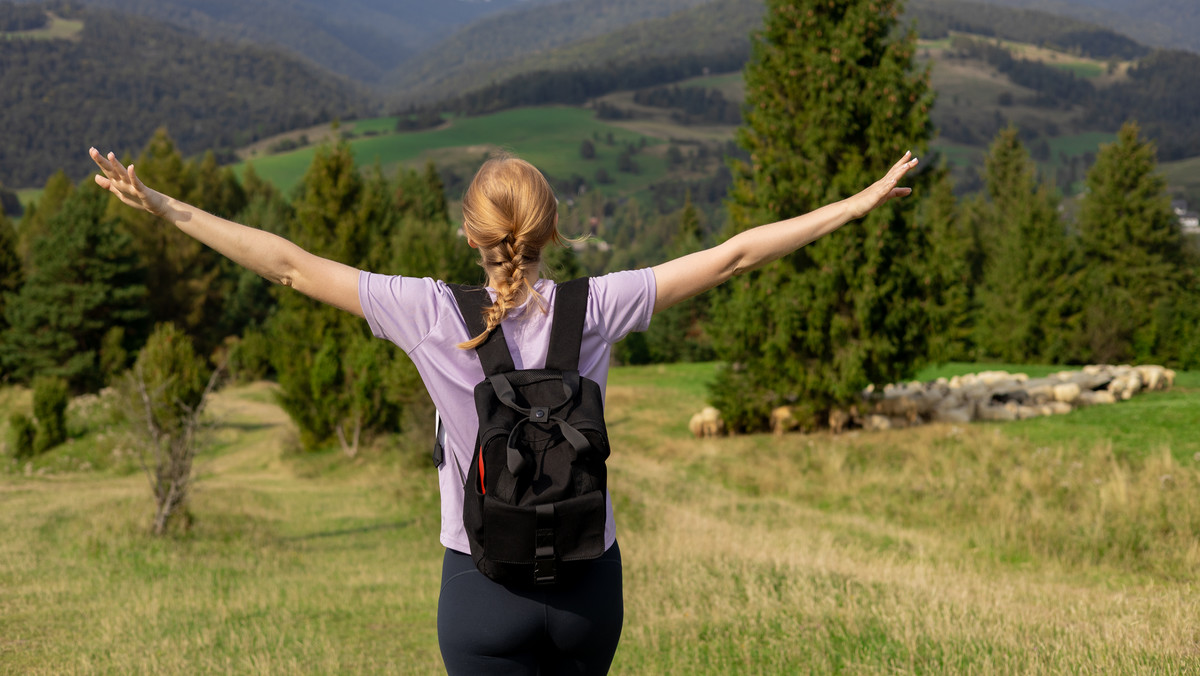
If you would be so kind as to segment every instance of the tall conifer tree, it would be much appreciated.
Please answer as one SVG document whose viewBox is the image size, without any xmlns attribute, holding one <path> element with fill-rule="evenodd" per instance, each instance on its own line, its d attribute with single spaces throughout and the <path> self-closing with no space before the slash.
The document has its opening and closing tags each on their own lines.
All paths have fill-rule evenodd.
<svg viewBox="0 0 1200 676">
<path fill-rule="evenodd" d="M 75 186 L 61 169 L 48 179 L 37 203 L 29 208 L 22 219 L 17 244 L 17 251 L 28 273 L 32 272 L 31 264 L 33 243 L 47 236 L 50 220 L 56 215 L 68 198 L 75 191 Z"/>
<path fill-rule="evenodd" d="M 395 182 L 388 181 L 378 167 L 359 173 L 348 145 L 343 143 L 318 149 L 294 204 L 296 217 L 288 236 L 300 246 L 319 255 L 374 272 L 434 277 L 451 281 L 479 281 L 480 271 L 468 249 L 445 216 L 448 212 L 435 168 L 428 168 L 424 174 L 403 171 Z M 376 434 L 398 430 L 404 408 L 422 400 L 420 380 L 411 362 L 400 351 L 371 336 L 365 321 L 287 290 L 279 291 L 279 308 L 269 321 L 269 333 L 273 340 L 272 364 L 278 374 L 282 405 L 300 428 L 302 445 L 312 450 L 336 438 L 346 452 L 354 453 L 361 442 Z"/>
<path fill-rule="evenodd" d="M 125 348 L 135 347 L 146 334 L 144 270 L 140 267 L 129 238 L 112 218 L 104 216 L 108 194 L 89 184 L 72 194 L 49 221 L 46 236 L 35 241 L 32 252 L 33 270 L 17 294 L 8 297 L 5 315 L 9 325 L 0 342 L 0 353 L 6 368 L 18 381 L 27 382 L 37 375 L 57 376 L 68 380 L 75 391 L 91 391 L 105 384 L 99 354 L 105 335 L 114 327 L 124 328 Z"/>
<path fill-rule="evenodd" d="M 745 73 L 747 95 L 744 122 L 737 139 L 750 156 L 749 163 L 737 163 L 730 207 L 733 231 L 797 215 L 855 194 L 882 176 L 908 148 L 922 154 L 931 135 L 929 74 L 913 69 L 915 34 L 897 27 L 900 3 L 894 0 L 768 0 L 764 29 L 754 41 L 753 55 Z M 853 399 L 869 382 L 889 382 L 909 374 L 926 356 L 927 317 L 916 263 L 925 234 L 908 227 L 916 205 L 914 200 L 898 200 L 783 259 L 731 283 L 714 310 L 713 329 L 720 356 L 729 364 L 712 388 L 713 399 L 734 429 L 763 428 L 771 407 L 792 402 L 814 413 Z"/>
<path fill-rule="evenodd" d="M 281 404 L 299 428 L 303 447 L 313 449 L 338 436 L 351 453 L 364 430 L 371 431 L 376 423 L 386 425 L 398 422 L 398 408 L 385 406 L 382 410 L 366 410 L 368 402 L 355 398 L 358 381 L 371 378 L 370 368 L 358 368 L 358 353 L 371 348 L 365 325 L 357 318 L 286 289 L 278 290 L 279 309 L 271 318 L 269 332 L 277 349 L 272 354 L 272 365 L 278 374 Z M 353 266 L 362 266 L 370 250 L 368 228 L 359 219 L 363 207 L 364 181 L 356 168 L 348 145 L 343 143 L 318 149 L 306 174 L 295 206 L 295 219 L 289 235 L 297 245 L 315 254 Z"/>
<path fill-rule="evenodd" d="M 979 304 L 974 337 L 981 356 L 1017 363 L 1060 363 L 1073 360 L 1076 350 L 1072 340 L 1080 320 L 1080 304 L 1077 294 L 1080 263 L 1074 241 L 1068 236 L 1058 212 L 1059 200 L 1049 186 L 1038 183 L 1036 168 L 1020 140 L 1016 128 L 1004 129 L 993 143 L 986 164 L 986 181 L 990 201 L 980 207 L 977 214 L 985 256 L 982 281 L 976 295 Z"/>
<path fill-rule="evenodd" d="M 193 337 L 199 354 L 208 354 L 224 336 L 219 335 L 224 303 L 233 286 L 234 273 L 213 250 L 149 213 L 128 209 L 114 196 L 110 196 L 108 215 L 118 219 L 133 239 L 134 247 L 148 270 L 147 284 L 152 291 L 147 301 L 154 323 L 170 322 Z M 201 208 L 225 217 L 233 217 L 239 201 L 227 193 L 240 191 L 228 185 L 231 173 L 223 180 L 213 158 L 200 167 L 186 161 L 165 129 L 158 129 L 134 162 L 140 177 L 163 194 L 180 196 L 195 203 Z M 197 183 L 202 174 L 205 182 L 203 191 Z"/>
<path fill-rule="evenodd" d="M 1080 237 L 1088 263 L 1085 342 L 1092 360 L 1112 363 L 1132 360 L 1169 359 L 1176 356 L 1162 353 L 1174 325 L 1175 308 L 1188 280 L 1184 238 L 1178 220 L 1171 209 L 1165 179 L 1158 172 L 1154 143 L 1140 138 L 1137 124 L 1127 123 L 1120 131 L 1116 142 L 1102 147 L 1087 177 L 1088 191 L 1083 199 L 1078 222 Z M 1172 308 L 1171 312 L 1161 312 L 1164 307 Z"/>
<path fill-rule="evenodd" d="M 927 198 L 921 202 L 918 218 L 912 227 L 924 229 L 928 245 L 920 259 L 920 282 L 924 289 L 926 309 L 930 316 L 929 355 L 932 361 L 972 360 L 974 348 L 971 338 L 974 297 L 971 269 L 975 246 L 973 234 L 961 215 L 947 170 L 939 169 L 930 181 Z"/>
<path fill-rule="evenodd" d="M 714 358 L 711 341 L 703 329 L 708 313 L 709 297 L 702 295 L 685 301 L 656 316 L 645 336 L 645 340 L 648 356 L 652 362 L 701 361 Z M 700 250 L 703 243 L 703 233 L 699 213 L 688 190 L 683 206 L 676 215 L 677 227 L 667 250 L 667 258 L 672 259 Z"/>
<path fill-rule="evenodd" d="M 4 213 L 0 210 L 0 332 L 7 327 L 7 322 L 4 318 L 4 310 L 10 295 L 16 293 L 24 281 L 24 271 L 20 257 L 17 251 L 17 233 L 13 224 Z"/>
</svg>

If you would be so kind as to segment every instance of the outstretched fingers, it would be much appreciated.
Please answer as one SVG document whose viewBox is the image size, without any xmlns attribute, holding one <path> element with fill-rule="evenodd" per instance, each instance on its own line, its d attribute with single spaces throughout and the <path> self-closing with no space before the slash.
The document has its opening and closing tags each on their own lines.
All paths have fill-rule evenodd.
<svg viewBox="0 0 1200 676">
<path fill-rule="evenodd" d="M 907 151 L 904 155 L 888 172 L 883 179 L 881 187 L 886 191 L 884 201 L 897 197 L 902 197 L 911 194 L 912 189 L 908 187 L 899 187 L 898 184 L 908 172 L 917 166 L 919 162 L 918 158 L 912 156 L 912 151 Z"/>
<path fill-rule="evenodd" d="M 95 175 L 95 181 L 100 187 L 111 192 L 127 205 L 154 213 L 158 212 L 155 198 L 142 182 L 137 177 L 134 165 L 124 166 L 111 151 L 106 157 L 92 147 L 88 153 L 104 175 Z"/>
</svg>

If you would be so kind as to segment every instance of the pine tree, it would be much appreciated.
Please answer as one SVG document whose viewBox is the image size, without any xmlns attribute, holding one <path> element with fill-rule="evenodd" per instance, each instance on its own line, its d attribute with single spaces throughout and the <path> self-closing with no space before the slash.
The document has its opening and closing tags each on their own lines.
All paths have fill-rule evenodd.
<svg viewBox="0 0 1200 676">
<path fill-rule="evenodd" d="M 344 439 L 347 453 L 354 453 L 369 416 L 354 410 L 353 391 L 357 377 L 369 375 L 353 369 L 353 352 L 368 345 L 364 324 L 359 319 L 286 289 L 278 289 L 279 310 L 271 317 L 268 332 L 277 348 L 271 362 L 279 378 L 281 404 L 300 429 L 301 444 L 307 449 L 315 449 L 337 437 Z M 306 174 L 294 206 L 296 215 L 289 235 L 295 243 L 310 252 L 353 266 L 360 265 L 369 250 L 367 229 L 358 219 L 363 185 L 347 143 L 319 148 Z M 398 421 L 398 410 L 382 416 Z"/>
<path fill-rule="evenodd" d="M 921 154 L 931 136 L 928 73 L 914 71 L 915 34 L 898 28 L 899 3 L 893 0 L 769 0 L 763 31 L 757 36 L 746 72 L 746 115 L 737 140 L 750 156 L 749 163 L 735 162 L 730 208 L 732 233 L 806 212 L 852 195 L 881 177 L 908 148 Z M 922 235 L 909 227 L 916 200 L 898 200 L 787 257 L 726 285 L 710 322 L 720 357 L 728 364 L 712 387 L 712 400 L 735 430 L 763 428 L 772 407 L 792 402 L 814 413 L 854 399 L 869 382 L 890 382 L 909 374 L 927 355 L 927 319 L 917 265 Z"/>
<path fill-rule="evenodd" d="M 714 356 L 711 341 L 704 329 L 708 314 L 709 300 L 707 296 L 700 296 L 687 300 L 657 315 L 644 336 L 650 362 L 662 363 L 711 360 Z M 688 191 L 685 195 L 684 205 L 677 214 L 677 227 L 667 250 L 667 258 L 672 259 L 700 250 L 703 244 L 703 231 L 699 213 Z"/>
<path fill-rule="evenodd" d="M 1059 199 L 1049 187 L 1037 181 L 1036 168 L 1020 140 L 1016 128 L 1003 129 L 991 147 L 986 166 L 986 182 L 990 200 L 977 214 L 985 258 L 982 279 L 977 293 L 978 307 L 974 336 L 981 356 L 1016 363 L 1059 363 L 1073 360 L 1077 352 L 1073 340 L 1080 317 L 1078 296 L 1080 263 L 1075 246 L 1058 214 Z"/>
<path fill-rule="evenodd" d="M 206 355 L 224 336 L 218 335 L 224 299 L 231 290 L 232 269 L 225 266 L 219 254 L 153 215 L 126 207 L 114 196 L 110 196 L 109 214 L 118 219 L 133 239 L 134 247 L 147 269 L 147 283 L 152 292 L 147 300 L 153 323 L 171 322 L 195 338 L 197 351 Z M 186 162 L 165 130 L 159 128 L 135 162 L 139 177 L 163 194 L 183 196 L 196 201 L 201 208 L 220 211 L 225 205 L 220 203 L 222 189 L 214 188 L 212 193 L 197 191 L 198 168 Z M 209 163 L 209 184 L 221 184 L 214 160 Z M 219 215 L 232 216 L 231 211 Z"/>
<path fill-rule="evenodd" d="M 36 241 L 32 252 L 33 270 L 16 295 L 10 296 L 4 313 L 9 325 L 0 342 L 0 357 L 15 380 L 28 383 L 36 374 L 66 378 L 74 391 L 93 391 L 105 384 L 98 351 L 111 327 L 122 327 L 130 348 L 146 335 L 145 277 L 129 238 L 112 218 L 104 216 L 108 194 L 87 183 L 69 197 L 48 224 L 47 236 Z"/>
<path fill-rule="evenodd" d="M 1110 363 L 1138 360 L 1165 360 L 1177 356 L 1161 353 L 1172 329 L 1174 312 L 1161 312 L 1165 306 L 1174 309 L 1186 285 L 1188 270 L 1185 258 L 1185 242 L 1178 221 L 1171 210 L 1164 179 L 1158 172 L 1154 143 L 1140 139 L 1137 124 L 1127 123 L 1120 131 L 1115 143 L 1102 146 L 1087 177 L 1088 190 L 1082 201 L 1078 222 L 1081 242 L 1088 262 L 1084 340 L 1092 360 Z"/>
<path fill-rule="evenodd" d="M 974 292 L 971 276 L 971 268 L 975 244 L 969 226 L 961 217 L 948 172 L 939 168 L 931 182 L 927 198 L 921 203 L 917 219 L 912 227 L 923 229 L 928 244 L 920 260 L 920 282 L 923 286 L 929 317 L 929 355 L 932 361 L 942 363 L 953 360 L 969 360 L 973 358 L 973 344 L 971 339 Z"/>
<path fill-rule="evenodd" d="M 448 219 L 443 189 L 435 167 L 429 164 L 423 173 L 404 171 L 391 183 L 377 166 L 360 174 L 345 142 L 317 150 L 294 204 L 295 216 L 289 236 L 300 246 L 319 255 L 374 272 L 433 277 L 450 281 L 478 281 L 481 275 L 474 258 Z M 362 442 L 379 433 L 398 430 L 405 407 L 428 404 L 414 366 L 399 350 L 371 336 L 367 324 L 348 314 L 286 290 L 278 292 L 279 307 L 267 324 L 275 348 L 271 362 L 279 377 L 282 405 L 300 428 L 302 446 L 313 450 L 335 439 L 348 454 L 354 455 Z"/>
<path fill-rule="evenodd" d="M 4 310 L 10 296 L 18 291 L 23 282 L 25 275 L 21 259 L 17 250 L 17 232 L 12 223 L 4 213 L 0 213 L 0 333 L 7 327 L 7 323 L 4 319 Z"/>
<path fill-rule="evenodd" d="M 38 202 L 30 207 L 22 218 L 17 244 L 17 251 L 28 273 L 32 272 L 31 263 L 33 244 L 47 235 L 49 221 L 55 216 L 74 191 L 76 187 L 61 169 L 48 179 Z"/>
</svg>

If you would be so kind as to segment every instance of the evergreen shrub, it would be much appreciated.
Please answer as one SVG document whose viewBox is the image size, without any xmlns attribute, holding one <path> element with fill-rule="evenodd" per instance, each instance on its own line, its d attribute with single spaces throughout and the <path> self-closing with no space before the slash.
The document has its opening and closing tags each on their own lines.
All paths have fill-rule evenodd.
<svg viewBox="0 0 1200 676">
<path fill-rule="evenodd" d="M 36 430 L 33 421 L 22 413 L 13 413 L 9 419 L 9 443 L 13 457 L 24 458 L 34 455 L 34 442 Z"/>
<path fill-rule="evenodd" d="M 39 376 L 33 380 L 33 404 L 36 423 L 36 433 L 33 444 L 33 451 L 40 454 L 66 441 L 66 410 L 69 400 L 69 389 L 66 380 L 57 377 Z"/>
</svg>

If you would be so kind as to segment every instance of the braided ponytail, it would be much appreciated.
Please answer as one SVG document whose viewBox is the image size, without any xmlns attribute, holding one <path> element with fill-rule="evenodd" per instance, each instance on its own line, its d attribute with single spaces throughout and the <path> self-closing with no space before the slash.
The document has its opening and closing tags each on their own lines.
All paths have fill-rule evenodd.
<svg viewBox="0 0 1200 676">
<path fill-rule="evenodd" d="M 541 298 L 533 286 L 541 261 L 541 250 L 549 242 L 564 243 L 557 229 L 557 201 L 545 177 L 530 164 L 517 158 L 502 157 L 489 160 L 480 169 L 465 193 L 463 201 L 464 233 L 481 248 L 482 262 L 497 294 L 492 306 L 484 311 L 486 331 L 457 346 L 463 349 L 473 349 L 482 343 L 510 312 L 530 296 L 541 302 Z"/>
</svg>

